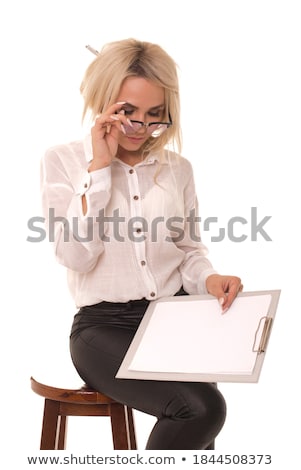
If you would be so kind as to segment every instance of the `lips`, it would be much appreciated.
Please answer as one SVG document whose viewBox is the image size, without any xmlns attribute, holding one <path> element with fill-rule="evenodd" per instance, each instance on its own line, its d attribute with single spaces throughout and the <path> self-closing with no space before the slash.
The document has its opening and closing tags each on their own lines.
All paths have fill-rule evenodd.
<svg viewBox="0 0 301 470">
<path fill-rule="evenodd" d="M 140 143 L 144 142 L 145 139 L 144 138 L 140 138 L 132 137 L 127 136 L 127 139 L 132 142 L 135 143 Z"/>
</svg>

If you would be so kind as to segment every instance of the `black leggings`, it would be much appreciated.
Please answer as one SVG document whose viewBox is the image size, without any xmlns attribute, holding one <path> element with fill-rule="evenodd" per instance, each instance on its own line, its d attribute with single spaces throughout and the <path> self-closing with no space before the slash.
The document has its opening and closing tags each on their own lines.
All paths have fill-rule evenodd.
<svg viewBox="0 0 301 470">
<path fill-rule="evenodd" d="M 115 376 L 149 303 L 146 299 L 124 303 L 116 303 L 102 302 L 98 304 L 81 308 L 74 318 L 70 339 L 71 356 L 76 369 L 84 382 L 95 389 L 132 408 L 157 417 L 157 421 L 149 437 L 146 448 L 159 450 L 206 449 L 221 430 L 225 420 L 226 408 L 223 397 L 214 384 L 208 383 L 116 379 Z"/>
</svg>

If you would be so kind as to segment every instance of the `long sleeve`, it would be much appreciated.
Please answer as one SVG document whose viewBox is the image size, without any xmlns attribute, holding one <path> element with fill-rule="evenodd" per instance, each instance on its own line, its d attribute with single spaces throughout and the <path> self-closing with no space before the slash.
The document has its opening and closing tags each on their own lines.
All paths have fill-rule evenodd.
<svg viewBox="0 0 301 470">
<path fill-rule="evenodd" d="M 192 168 L 190 166 L 190 176 L 184 189 L 184 209 L 185 215 L 184 220 L 183 235 L 180 240 L 175 244 L 186 254 L 180 268 L 184 290 L 190 294 L 203 294 L 207 293 L 206 284 L 206 280 L 209 275 L 216 273 L 211 263 L 207 257 L 208 251 L 204 244 L 202 243 L 200 233 L 200 220 L 198 210 L 198 204 Z"/>
<path fill-rule="evenodd" d="M 77 163 L 78 156 L 73 152 L 66 154 L 69 159 L 74 157 L 74 165 L 66 165 L 66 161 L 62 160 L 62 152 L 58 152 L 54 149 L 48 149 L 41 163 L 41 186 L 43 210 L 49 239 L 53 244 L 56 257 L 61 264 L 75 271 L 84 272 L 90 271 L 95 265 L 104 248 L 99 229 L 98 217 L 106 206 L 110 198 L 111 178 L 111 172 L 109 167 L 89 174 Z M 87 201 L 87 212 L 84 216 L 82 209 L 82 197 L 84 193 Z"/>
</svg>

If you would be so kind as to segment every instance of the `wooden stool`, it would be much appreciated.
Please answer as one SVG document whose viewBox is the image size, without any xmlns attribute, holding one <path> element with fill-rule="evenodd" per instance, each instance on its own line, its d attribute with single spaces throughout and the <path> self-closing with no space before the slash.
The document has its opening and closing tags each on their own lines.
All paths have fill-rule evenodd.
<svg viewBox="0 0 301 470">
<path fill-rule="evenodd" d="M 85 386 L 79 389 L 63 389 L 45 385 L 38 382 L 31 376 L 31 387 L 34 392 L 45 398 L 43 423 L 42 428 L 40 450 L 61 450 L 65 449 L 65 445 L 67 430 L 67 416 L 110 416 L 111 422 L 113 443 L 114 449 L 123 450 L 137 449 L 136 444 L 135 432 L 132 409 L 119 403 L 103 394 L 96 391 Z"/>
</svg>

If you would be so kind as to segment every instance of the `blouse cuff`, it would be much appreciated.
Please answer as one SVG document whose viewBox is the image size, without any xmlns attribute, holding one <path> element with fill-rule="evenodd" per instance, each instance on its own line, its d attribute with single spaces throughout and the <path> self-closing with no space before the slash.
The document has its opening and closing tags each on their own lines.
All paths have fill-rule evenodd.
<svg viewBox="0 0 301 470">
<path fill-rule="evenodd" d="M 82 196 L 86 194 L 87 196 L 90 194 L 101 191 L 109 192 L 111 185 L 111 168 L 110 166 L 91 172 L 85 172 L 81 182 L 78 189 L 77 194 L 78 195 Z"/>
<path fill-rule="evenodd" d="M 207 268 L 209 269 L 204 270 L 201 274 L 197 284 L 197 287 L 199 294 L 208 294 L 206 283 L 208 277 L 213 274 L 217 274 L 217 271 L 212 268 Z"/>
</svg>

